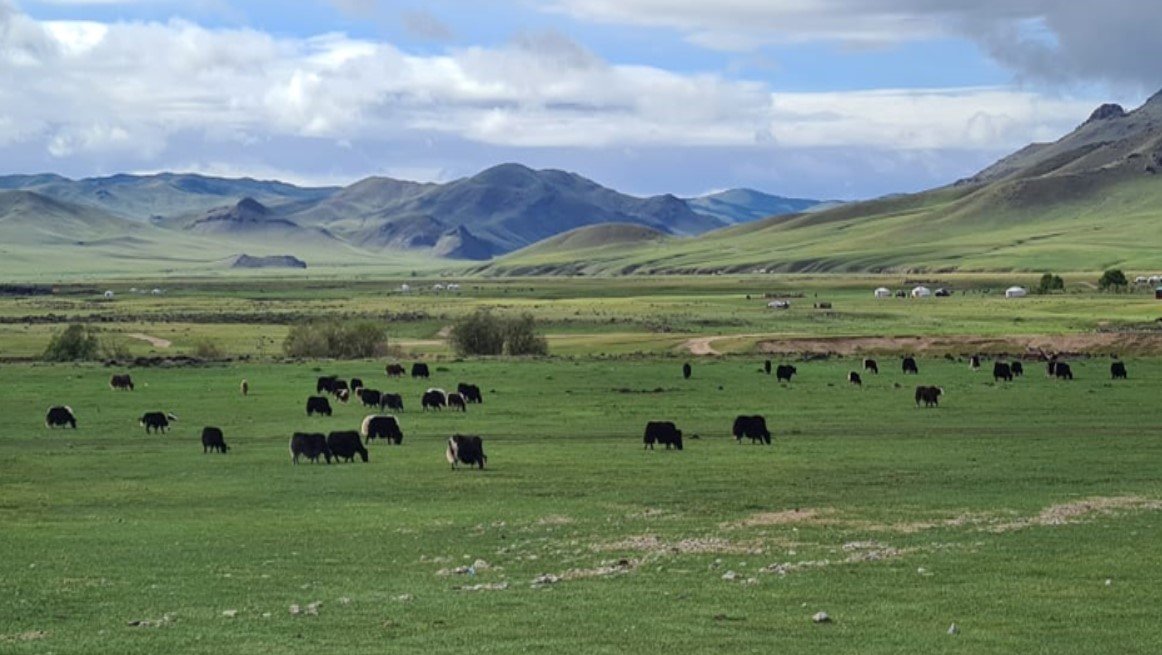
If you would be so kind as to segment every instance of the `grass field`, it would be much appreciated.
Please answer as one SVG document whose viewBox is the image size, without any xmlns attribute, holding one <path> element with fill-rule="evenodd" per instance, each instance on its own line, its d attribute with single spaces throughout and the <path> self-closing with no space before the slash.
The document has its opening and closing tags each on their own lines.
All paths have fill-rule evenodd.
<svg viewBox="0 0 1162 655">
<path fill-rule="evenodd" d="M 855 359 L 798 364 L 800 375 L 788 386 L 761 374 L 754 356 L 695 361 L 693 378 L 683 381 L 677 361 L 658 358 L 439 362 L 429 384 L 448 388 L 467 380 L 482 386 L 486 403 L 463 414 L 417 412 L 421 381 L 387 381 L 380 362 L 232 365 L 132 371 L 139 390 L 124 394 L 107 389 L 108 368 L 83 365 L 6 365 L 0 369 L 0 523 L 0 653 L 532 652 L 1077 653 L 1157 653 L 1162 645 L 1154 623 L 1161 588 L 1162 410 L 1156 399 L 1162 360 L 1129 359 L 1130 381 L 1109 382 L 1107 359 L 1076 360 L 1073 383 L 1048 380 L 1038 366 L 1009 386 L 943 358 L 920 359 L 921 376 L 904 379 L 892 359 L 859 390 L 843 382 Z M 372 444 L 370 463 L 291 466 L 285 444 L 292 430 L 356 429 L 364 411 L 340 405 L 332 419 L 306 418 L 302 406 L 320 372 L 363 377 L 371 386 L 405 393 L 404 445 Z M 454 431 L 484 436 L 488 469 L 449 471 L 441 444 Z M 656 418 L 675 420 L 689 438 L 683 452 L 642 451 L 641 427 Z M 772 447 L 736 445 L 727 432 L 738 413 L 764 413 L 776 434 Z M 77 432 L 43 428 L 43 410 L 56 403 L 71 404 L 81 422 Z M 154 409 L 180 416 L 170 435 L 146 436 L 135 418 Z M 224 428 L 232 453 L 203 455 L 197 435 L 207 423 Z M 939 409 L 916 409 L 911 390 L 916 383 L 941 384 L 947 392 Z M 439 573 L 481 561 L 474 574 Z M 831 614 L 831 624 L 812 624 L 818 610 Z M 245 376 L 253 392 L 242 398 L 236 388 Z"/>
</svg>

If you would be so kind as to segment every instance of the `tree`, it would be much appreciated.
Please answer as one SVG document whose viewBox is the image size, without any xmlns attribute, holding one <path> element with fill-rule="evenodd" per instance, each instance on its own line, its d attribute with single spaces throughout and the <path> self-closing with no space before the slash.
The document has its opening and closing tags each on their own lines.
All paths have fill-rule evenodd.
<svg viewBox="0 0 1162 655">
<path fill-rule="evenodd" d="M 458 355 L 481 355 L 490 356 L 503 354 L 512 356 L 533 355 L 545 355 L 549 352 L 547 342 L 536 330 L 536 322 L 532 315 L 527 313 L 515 318 L 506 318 L 493 315 L 489 309 L 481 308 L 457 321 L 453 326 L 450 336 L 451 345 Z"/>
<path fill-rule="evenodd" d="M 1109 290 L 1113 288 L 1115 291 L 1125 287 L 1129 284 L 1124 272 L 1119 269 L 1111 269 L 1104 272 L 1098 282 L 1099 288 L 1104 291 Z"/>
<path fill-rule="evenodd" d="M 71 324 L 62 332 L 53 336 L 43 355 L 44 360 L 58 362 L 88 360 L 97 359 L 100 348 L 100 343 L 95 329 L 82 324 Z"/>
<path fill-rule="evenodd" d="M 1063 279 L 1059 276 L 1051 273 L 1046 273 L 1041 277 L 1038 289 L 1038 293 L 1043 294 L 1047 294 L 1056 291 L 1064 291 L 1065 287 Z"/>
</svg>

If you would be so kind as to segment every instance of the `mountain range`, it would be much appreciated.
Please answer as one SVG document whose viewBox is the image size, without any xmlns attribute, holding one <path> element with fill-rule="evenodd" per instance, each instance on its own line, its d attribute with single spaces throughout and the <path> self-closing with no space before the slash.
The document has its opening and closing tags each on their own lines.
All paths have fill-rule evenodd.
<svg viewBox="0 0 1162 655">
<path fill-rule="evenodd" d="M 518 164 L 502 164 L 470 177 L 443 184 L 419 183 L 372 176 L 346 187 L 305 188 L 279 182 L 217 178 L 191 174 L 124 175 L 74 180 L 51 174 L 0 176 L 0 237 L 13 230 L 28 234 L 64 236 L 85 233 L 83 226 L 107 239 L 119 235 L 145 234 L 172 241 L 194 236 L 204 244 L 277 246 L 293 254 L 303 249 L 359 252 L 410 251 L 449 259 L 486 260 L 583 226 L 615 223 L 637 225 L 668 235 L 688 237 L 778 213 L 801 210 L 818 205 L 817 201 L 783 198 L 749 190 L 735 190 L 699 198 L 682 199 L 669 195 L 641 198 L 620 193 L 573 173 L 554 170 L 534 170 Z"/>
</svg>

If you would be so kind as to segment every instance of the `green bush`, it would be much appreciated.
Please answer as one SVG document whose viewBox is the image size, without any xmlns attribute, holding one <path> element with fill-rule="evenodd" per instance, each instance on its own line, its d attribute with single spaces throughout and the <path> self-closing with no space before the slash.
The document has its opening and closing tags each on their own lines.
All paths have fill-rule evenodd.
<svg viewBox="0 0 1162 655">
<path fill-rule="evenodd" d="M 479 309 L 473 313 L 458 320 L 452 327 L 450 339 L 453 350 L 460 356 L 529 355 L 548 355 L 548 345 L 544 337 L 537 334 L 535 320 L 531 314 L 524 314 L 516 318 L 506 318 L 493 315 L 488 309 Z"/>
<path fill-rule="evenodd" d="M 1042 294 L 1047 294 L 1056 291 L 1064 291 L 1065 287 L 1064 281 L 1060 276 L 1049 273 L 1045 273 L 1041 278 L 1039 283 L 1038 292 Z"/>
<path fill-rule="evenodd" d="M 57 362 L 91 360 L 98 359 L 100 351 L 100 342 L 95 329 L 83 324 L 71 324 L 64 331 L 53 336 L 43 355 L 44 360 Z"/>
<path fill-rule="evenodd" d="M 225 350 L 216 342 L 209 338 L 203 338 L 196 341 L 194 345 L 194 355 L 200 359 L 213 360 L 224 359 L 226 355 Z"/>
<path fill-rule="evenodd" d="M 346 323 L 331 320 L 309 322 L 292 326 L 283 344 L 285 355 L 293 357 L 351 359 L 383 357 L 388 352 L 388 339 L 386 331 L 382 326 L 370 321 L 362 321 Z"/>
<path fill-rule="evenodd" d="M 1098 282 L 1099 288 L 1104 291 L 1112 289 L 1117 290 L 1126 287 L 1129 283 L 1123 271 L 1119 269 L 1112 269 L 1104 272 Z"/>
</svg>

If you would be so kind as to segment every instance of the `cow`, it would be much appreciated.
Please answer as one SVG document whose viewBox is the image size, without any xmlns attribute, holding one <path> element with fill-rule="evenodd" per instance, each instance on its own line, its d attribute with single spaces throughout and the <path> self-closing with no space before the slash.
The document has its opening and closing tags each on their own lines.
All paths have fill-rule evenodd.
<svg viewBox="0 0 1162 655">
<path fill-rule="evenodd" d="M 224 454 L 228 452 L 229 448 L 225 442 L 223 433 L 220 428 L 207 426 L 203 428 L 201 438 L 203 446 L 203 454 L 214 451 Z"/>
<path fill-rule="evenodd" d="M 358 389 L 364 388 L 364 382 L 359 378 L 352 378 L 350 382 L 350 388 L 353 393 L 358 393 Z"/>
<path fill-rule="evenodd" d="M 689 380 L 692 374 L 692 368 L 689 362 L 684 363 L 682 368 L 683 378 Z"/>
<path fill-rule="evenodd" d="M 139 425 L 144 426 L 148 435 L 151 431 L 165 433 L 169 426 L 170 422 L 177 422 L 177 417 L 171 413 L 157 412 L 146 412 L 139 420 Z"/>
<path fill-rule="evenodd" d="M 1111 378 L 1115 380 L 1120 379 L 1128 379 L 1127 370 L 1123 362 L 1118 361 L 1111 364 Z"/>
<path fill-rule="evenodd" d="M 363 406 L 368 407 L 379 407 L 382 397 L 382 393 L 378 390 L 373 389 L 361 388 L 358 392 L 360 398 Z"/>
<path fill-rule="evenodd" d="M 472 404 L 482 404 L 482 395 L 478 386 L 473 384 L 461 383 L 458 386 L 458 392 L 463 396 L 467 403 Z"/>
<path fill-rule="evenodd" d="M 446 393 L 441 389 L 429 389 L 422 394 L 421 403 L 422 408 L 425 412 L 429 409 L 438 410 L 443 409 L 447 404 L 447 400 Z"/>
<path fill-rule="evenodd" d="M 673 422 L 664 421 L 652 421 L 647 423 L 644 433 L 644 447 L 653 450 L 655 443 L 660 443 L 666 446 L 667 450 L 674 448 L 680 451 L 683 449 L 682 432 L 678 430 Z"/>
<path fill-rule="evenodd" d="M 51 428 L 68 426 L 76 430 L 76 421 L 75 416 L 69 406 L 54 406 L 49 408 L 46 414 L 45 423 L 46 427 Z"/>
<path fill-rule="evenodd" d="M 130 391 L 134 390 L 134 385 L 130 375 L 128 374 L 114 374 L 110 379 L 109 385 L 112 390 L 125 390 Z"/>
<path fill-rule="evenodd" d="M 858 386 L 862 386 L 862 381 L 861 377 L 859 373 L 854 371 L 850 371 L 847 377 L 848 383 Z"/>
<path fill-rule="evenodd" d="M 777 381 L 781 382 L 785 381 L 790 382 L 793 375 L 797 374 L 797 370 L 794 366 L 786 365 L 779 365 L 776 369 L 776 375 Z"/>
<path fill-rule="evenodd" d="M 1054 374 L 1057 379 L 1062 379 L 1073 380 L 1073 374 L 1070 365 L 1059 361 L 1056 365 Z"/>
<path fill-rule="evenodd" d="M 769 359 L 764 361 L 764 370 L 765 374 L 770 375 L 772 371 L 772 363 Z"/>
<path fill-rule="evenodd" d="M 332 409 L 327 398 L 323 396 L 312 396 L 307 399 L 306 410 L 308 416 L 312 416 L 316 414 L 327 416 L 332 416 Z"/>
<path fill-rule="evenodd" d="M 379 407 L 381 411 L 385 409 L 400 411 L 404 410 L 403 400 L 401 394 L 387 393 L 382 393 Z"/>
<path fill-rule="evenodd" d="M 243 379 L 240 385 L 240 389 L 241 393 L 244 397 L 248 395 L 249 389 L 249 385 L 247 380 Z"/>
<path fill-rule="evenodd" d="M 971 355 L 969 362 L 969 366 L 970 370 L 975 371 L 980 369 L 981 365 L 980 355 Z"/>
<path fill-rule="evenodd" d="M 449 409 L 458 409 L 463 412 L 466 412 L 466 401 L 463 395 L 459 393 L 448 393 L 446 399 L 447 405 Z"/>
<path fill-rule="evenodd" d="M 303 456 L 313 463 L 318 463 L 320 456 L 324 457 L 327 464 L 331 463 L 332 454 L 327 444 L 326 438 L 323 434 L 315 433 L 304 433 L 296 432 L 291 437 L 289 446 L 293 464 L 298 464 L 299 457 Z"/>
<path fill-rule="evenodd" d="M 904 358 L 902 361 L 902 372 L 905 374 L 918 374 L 918 368 L 915 359 L 909 356 Z"/>
<path fill-rule="evenodd" d="M 330 376 L 325 376 L 317 378 L 316 391 L 317 394 L 321 394 L 325 392 L 330 392 L 333 390 L 334 386 L 338 379 L 334 374 Z"/>
<path fill-rule="evenodd" d="M 768 445 L 771 443 L 771 435 L 766 425 L 765 418 L 760 415 L 749 416 L 739 415 L 734 421 L 732 429 L 732 433 L 737 443 L 741 443 L 744 437 L 750 438 L 752 445 L 756 443 L 764 443 Z"/>
<path fill-rule="evenodd" d="M 875 359 L 865 358 L 863 361 L 863 367 L 865 371 L 870 371 L 874 374 L 878 374 L 878 364 Z"/>
<path fill-rule="evenodd" d="M 1018 361 L 1013 361 L 1010 365 L 1011 371 L 1014 376 L 1019 377 L 1023 376 L 1023 366 L 1022 362 Z"/>
<path fill-rule="evenodd" d="M 332 456 L 336 461 L 354 462 L 354 458 L 357 453 L 365 463 L 369 461 L 369 453 L 363 444 L 359 433 L 355 431 L 332 431 L 327 438 L 326 445 Z"/>
<path fill-rule="evenodd" d="M 943 393 L 943 388 L 932 386 L 917 386 L 915 393 L 915 402 L 918 407 L 922 401 L 925 407 L 929 407 L 938 406 L 939 398 Z"/>
<path fill-rule="evenodd" d="M 368 415 L 362 421 L 360 432 L 368 444 L 373 439 L 385 439 L 390 444 L 400 445 L 404 436 L 398 421 L 393 415 Z"/>
<path fill-rule="evenodd" d="M 457 463 L 462 463 L 468 466 L 476 465 L 482 470 L 485 465 L 487 458 L 484 453 L 481 437 L 456 434 L 448 439 L 446 453 L 446 460 L 450 463 L 453 470 L 457 468 Z"/>
<path fill-rule="evenodd" d="M 993 371 L 994 381 L 1003 380 L 1010 383 L 1013 379 L 1013 372 L 1011 367 L 1009 364 L 998 361 L 994 363 Z"/>
<path fill-rule="evenodd" d="M 411 370 L 411 378 L 419 378 L 426 379 L 430 377 L 429 369 L 426 363 L 413 363 Z"/>
<path fill-rule="evenodd" d="M 405 375 L 406 370 L 402 365 L 398 364 L 389 364 L 385 366 L 386 375 L 389 377 L 401 377 Z"/>
</svg>

